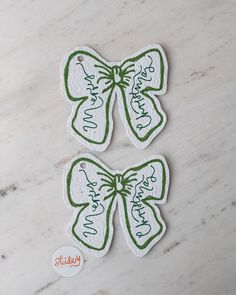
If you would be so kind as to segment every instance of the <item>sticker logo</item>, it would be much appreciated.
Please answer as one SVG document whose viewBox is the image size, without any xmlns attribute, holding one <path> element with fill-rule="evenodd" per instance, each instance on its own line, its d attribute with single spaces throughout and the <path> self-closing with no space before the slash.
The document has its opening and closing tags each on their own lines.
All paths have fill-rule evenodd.
<svg viewBox="0 0 236 295">
<path fill-rule="evenodd" d="M 80 272 L 82 268 L 83 264 L 83 258 L 80 252 L 77 248 L 70 246 L 64 246 L 55 251 L 55 252 L 52 256 L 52 266 L 55 272 L 59 275 L 63 277 L 70 277 L 74 276 Z"/>
</svg>

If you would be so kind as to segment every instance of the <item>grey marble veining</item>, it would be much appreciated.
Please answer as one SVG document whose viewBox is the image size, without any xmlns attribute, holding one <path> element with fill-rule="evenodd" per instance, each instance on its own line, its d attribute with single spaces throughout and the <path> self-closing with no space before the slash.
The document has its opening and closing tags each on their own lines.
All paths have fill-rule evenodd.
<svg viewBox="0 0 236 295">
<path fill-rule="evenodd" d="M 235 123 L 236 109 L 235 88 L 236 65 L 235 61 L 236 41 L 236 1 L 191 0 L 93 1 L 23 1 L 2 0 L 0 10 L 0 85 L 1 89 L 0 102 L 0 161 L 0 294 L 15 295 L 57 294 L 102 295 L 152 295 L 156 294 L 175 295 L 216 295 L 236 293 L 236 198 L 235 194 L 236 146 Z M 88 150 L 74 140 L 66 130 L 66 122 L 70 112 L 70 107 L 63 98 L 60 90 L 59 67 L 62 57 L 70 50 L 79 45 L 90 45 L 108 60 L 119 60 L 151 43 L 160 43 L 166 51 L 170 68 L 167 94 L 159 98 L 168 118 L 167 126 L 146 150 L 138 150 L 130 143 L 120 119 L 116 105 L 113 113 L 115 124 L 111 143 L 106 152 L 93 153 L 113 169 L 121 169 L 153 154 L 163 154 L 167 158 L 171 171 L 171 185 L 167 204 L 161 206 L 161 212 L 168 225 L 168 232 L 145 258 L 136 258 L 128 249 L 121 229 L 117 212 L 114 219 L 115 233 L 111 249 L 105 257 L 99 259 L 86 255 L 83 271 L 76 277 L 69 279 L 59 278 L 51 269 L 51 255 L 58 247 L 74 244 L 64 232 L 73 212 L 62 201 L 62 174 L 64 165 L 79 154 Z"/>
</svg>

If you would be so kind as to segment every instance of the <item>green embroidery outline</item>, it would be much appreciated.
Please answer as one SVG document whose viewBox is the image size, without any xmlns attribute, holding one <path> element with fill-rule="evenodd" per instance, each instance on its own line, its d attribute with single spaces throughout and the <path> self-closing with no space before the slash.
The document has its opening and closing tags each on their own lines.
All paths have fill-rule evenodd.
<svg viewBox="0 0 236 295">
<path fill-rule="evenodd" d="M 151 48 L 153 49 L 149 49 L 138 55 L 134 57 L 132 57 L 124 61 L 123 62 L 120 67 L 122 68 L 125 64 L 129 62 L 133 63 L 137 61 L 141 58 L 148 54 L 148 53 L 157 51 L 160 57 L 160 66 L 161 70 L 160 71 L 161 75 L 160 79 L 161 78 L 160 86 L 159 88 L 147 87 L 145 89 L 146 93 L 148 91 L 159 91 L 163 89 L 164 83 L 164 76 L 165 70 L 164 61 L 161 53 L 159 49 L 155 48 Z"/>
<path fill-rule="evenodd" d="M 148 239 L 143 245 L 139 245 L 134 237 L 131 232 L 131 228 L 130 224 L 128 220 L 127 210 L 127 206 L 124 196 L 122 199 L 125 210 L 124 209 L 125 215 L 126 223 L 129 234 L 133 242 L 138 249 L 143 250 L 147 248 L 147 247 L 152 241 L 153 240 L 162 233 L 164 224 L 160 222 L 153 207 L 147 202 L 143 198 L 142 202 L 149 207 L 150 207 L 153 213 L 155 219 L 159 225 L 160 227 L 159 231 Z M 128 222 L 128 226 L 127 224 Z"/>
<path fill-rule="evenodd" d="M 86 55 L 94 59 L 105 67 L 111 70 L 111 69 L 107 64 L 102 61 L 96 56 L 86 51 L 82 50 L 78 50 L 74 52 L 69 56 L 64 72 L 64 83 L 66 91 L 66 93 L 70 100 L 75 101 L 80 101 L 79 105 L 76 108 L 76 110 L 73 117 L 71 121 L 71 127 L 76 134 L 77 134 L 85 140 L 90 143 L 100 145 L 105 143 L 109 134 L 110 128 L 110 110 L 111 104 L 110 104 L 113 92 L 115 85 L 114 83 L 114 87 L 111 90 L 106 102 L 105 112 L 106 114 L 106 124 L 104 132 L 104 136 L 102 140 L 100 141 L 96 141 L 88 138 L 81 133 L 74 125 L 79 109 L 84 102 L 89 98 L 88 96 L 75 98 L 76 97 L 71 96 L 70 93 L 68 85 L 69 65 L 71 60 L 78 54 L 82 55 Z"/>
<path fill-rule="evenodd" d="M 163 116 L 158 109 L 154 100 L 147 92 L 152 91 L 159 91 L 163 89 L 164 83 L 164 76 L 165 70 L 164 61 L 161 53 L 159 49 L 155 48 L 146 51 L 140 54 L 135 57 L 130 58 L 126 60 L 121 64 L 121 68 L 127 63 L 131 62 L 132 63 L 136 62 L 138 60 L 146 55 L 151 52 L 158 52 L 160 59 L 160 72 L 161 76 L 160 79 L 161 79 L 159 88 L 147 87 L 140 92 L 143 95 L 149 99 L 153 105 L 156 112 L 160 117 L 161 118 L 160 122 L 151 129 L 149 131 L 144 137 L 140 137 L 136 132 L 133 127 L 131 123 L 131 119 L 128 111 L 127 100 L 126 98 L 124 89 L 120 87 L 120 90 L 122 94 L 123 104 L 124 104 L 125 114 L 128 124 L 132 131 L 134 135 L 139 141 L 143 142 L 147 141 L 154 131 L 163 124 Z"/>
<path fill-rule="evenodd" d="M 143 245 L 139 245 L 134 237 L 133 237 L 129 220 L 127 212 L 127 205 L 125 199 L 127 197 L 118 192 L 115 192 L 114 196 L 111 196 L 111 200 L 108 207 L 106 215 L 106 230 L 103 245 L 99 248 L 86 243 L 76 234 L 75 229 L 76 225 L 78 224 L 80 215 L 85 208 L 90 205 L 87 203 L 78 204 L 73 201 L 70 189 L 71 180 L 74 167 L 81 162 L 87 162 L 93 164 L 99 168 L 105 173 L 114 178 L 116 176 L 107 171 L 107 167 L 103 164 L 102 165 L 98 163 L 94 160 L 86 157 L 82 157 L 74 161 L 70 167 L 69 171 L 66 178 L 67 190 L 67 196 L 70 204 L 74 207 L 82 209 L 78 213 L 76 218 L 72 226 L 72 233 L 75 238 L 88 248 L 93 250 L 100 251 L 104 250 L 107 244 L 108 240 L 112 240 L 112 237 L 110 237 L 110 219 L 111 211 L 115 198 L 119 195 L 122 200 L 124 207 L 125 218 L 126 228 L 128 229 L 128 233 L 135 246 L 139 249 L 142 250 L 146 249 L 151 242 L 153 240 L 163 232 L 164 220 L 163 223 L 159 220 L 157 215 L 153 206 L 148 203 L 148 201 L 153 200 L 159 201 L 164 198 L 167 190 L 166 186 L 167 182 L 166 171 L 164 163 L 161 159 L 153 159 L 133 168 L 129 168 L 128 170 L 124 170 L 122 174 L 124 176 L 133 171 L 138 171 L 148 165 L 155 162 L 159 162 L 161 164 L 163 173 L 162 184 L 162 191 L 160 197 L 149 196 L 141 200 L 144 204 L 151 208 L 154 217 L 157 222 L 160 226 L 159 231 L 154 235 L 149 238 Z"/>
<path fill-rule="evenodd" d="M 64 84 L 67 96 L 70 100 L 75 102 L 80 101 L 79 105 L 77 106 L 73 117 L 71 121 L 71 127 L 74 132 L 81 137 L 86 141 L 92 144 L 99 145 L 106 143 L 110 130 L 110 122 L 109 118 L 112 113 L 111 106 L 111 99 L 114 92 L 116 85 L 120 90 L 122 94 L 122 99 L 124 107 L 125 116 L 132 133 L 138 141 L 142 142 L 146 142 L 153 133 L 157 128 L 163 125 L 163 116 L 159 110 L 154 99 L 146 92 L 153 91 L 159 91 L 163 89 L 164 83 L 165 66 L 163 58 L 161 51 L 157 48 L 151 48 L 138 55 L 134 57 L 129 58 L 122 62 L 120 66 L 115 65 L 114 67 L 121 69 L 121 78 L 123 79 L 122 69 L 126 63 L 133 63 L 137 61 L 149 53 L 154 52 L 158 52 L 160 59 L 160 88 L 148 87 L 139 92 L 144 96 L 151 101 L 155 111 L 160 117 L 160 122 L 148 131 L 146 135 L 142 137 L 138 135 L 131 123 L 131 119 L 129 113 L 126 98 L 124 87 L 113 81 L 111 86 L 111 90 L 107 98 L 105 111 L 106 115 L 106 124 L 102 141 L 96 141 L 86 137 L 74 126 L 75 121 L 77 117 L 80 106 L 89 98 L 88 96 L 82 97 L 75 97 L 71 96 L 68 85 L 69 67 L 70 62 L 76 55 L 80 54 L 86 55 L 90 57 L 103 65 L 107 69 L 112 71 L 112 67 L 108 66 L 106 63 L 101 60 L 95 55 L 91 53 L 84 50 L 77 50 L 69 55 L 64 71 Z M 113 104 L 112 107 L 113 110 Z"/>
<path fill-rule="evenodd" d="M 112 198 L 112 200 L 109 205 L 108 208 L 106 215 L 106 231 L 104 240 L 103 245 L 99 248 L 94 247 L 88 244 L 81 239 L 80 238 L 75 232 L 75 228 L 79 220 L 79 217 L 85 208 L 89 206 L 89 203 L 77 204 L 72 200 L 72 198 L 70 190 L 70 186 L 72 174 L 74 168 L 78 163 L 83 162 L 87 162 L 93 164 L 98 167 L 106 173 L 111 176 L 114 176 L 110 173 L 99 164 L 93 160 L 88 158 L 83 157 L 78 159 L 73 162 L 67 175 L 67 180 L 66 178 L 67 186 L 67 194 L 70 204 L 74 207 L 79 208 L 77 207 L 82 207 L 82 208 L 77 215 L 75 221 L 72 226 L 72 233 L 77 240 L 78 240 L 84 245 L 90 249 L 100 251 L 104 250 L 107 244 L 110 234 L 110 215 L 113 203 L 115 196 Z"/>
<path fill-rule="evenodd" d="M 151 243 L 151 241 L 161 234 L 163 230 L 163 226 L 165 225 L 164 220 L 163 223 L 158 219 L 157 215 L 153 206 L 148 203 L 148 201 L 153 200 L 159 201 L 163 199 L 166 193 L 166 172 L 164 163 L 159 159 L 155 159 L 157 160 L 152 160 L 134 168 L 129 168 L 125 173 L 125 174 L 132 171 L 138 171 L 148 165 L 154 162 L 158 162 L 161 164 L 163 173 L 162 189 L 161 196 L 158 198 L 153 196 L 149 196 L 141 200 L 144 204 L 151 208 L 152 211 L 155 218 L 155 219 L 160 226 L 160 230 L 154 235 L 149 238 L 143 245 L 139 245 L 136 240 L 132 234 L 128 216 L 127 211 L 126 197 L 122 196 L 122 200 L 125 210 L 124 209 L 126 225 L 130 236 L 133 242 L 138 249 L 143 250 Z"/>
<path fill-rule="evenodd" d="M 76 51 L 70 54 L 67 61 L 64 71 L 64 84 L 66 91 L 66 93 L 69 99 L 73 101 L 79 101 L 89 97 L 85 96 L 86 97 L 74 97 L 70 95 L 70 93 L 68 85 L 69 67 L 71 61 L 75 56 L 79 54 L 82 55 L 86 55 L 94 59 L 98 62 L 102 64 L 105 67 L 109 69 L 111 69 L 107 64 L 102 61 L 96 56 L 84 50 L 76 50 Z"/>
<path fill-rule="evenodd" d="M 159 111 L 157 108 L 156 104 L 150 95 L 149 95 L 143 91 L 140 92 L 149 99 L 153 105 L 156 112 L 160 117 L 161 118 L 160 122 L 151 129 L 147 133 L 144 137 L 140 137 L 135 130 L 131 123 L 131 119 L 129 115 L 128 109 L 125 96 L 125 93 L 123 89 L 119 89 L 121 90 L 124 107 L 126 119 L 130 128 L 131 129 L 134 136 L 141 142 L 146 142 L 156 129 L 162 125 L 163 123 L 163 116 Z"/>
<path fill-rule="evenodd" d="M 108 207 L 108 209 L 106 215 L 106 231 L 104 239 L 103 244 L 100 248 L 95 247 L 85 242 L 77 235 L 75 231 L 76 225 L 77 225 L 79 221 L 79 217 L 82 212 L 87 206 L 86 206 L 82 209 L 80 211 L 77 215 L 75 221 L 72 226 L 72 232 L 73 234 L 76 238 L 78 240 L 84 245 L 89 248 L 95 250 L 100 251 L 104 250 L 106 246 L 110 236 L 110 223 L 109 225 L 111 210 L 114 202 L 115 196 L 114 196 L 111 201 Z"/>
<path fill-rule="evenodd" d="M 90 245 L 85 242 L 76 234 L 75 229 L 76 226 L 79 221 L 79 217 L 85 208 L 89 206 L 89 203 L 76 204 L 72 199 L 71 193 L 70 190 L 70 186 L 72 174 L 74 167 L 80 162 L 88 162 L 98 167 L 106 173 L 111 176 L 114 176 L 111 174 L 99 164 L 93 160 L 88 158 L 83 157 L 78 159 L 73 162 L 71 166 L 67 175 L 67 181 L 66 179 L 67 185 L 67 194 L 70 204 L 74 207 L 78 208 L 82 207 L 80 211 L 78 213 L 74 223 L 73 222 L 72 229 L 72 233 L 77 240 L 78 240 L 84 245 L 90 249 L 100 251 L 104 250 L 106 246 L 109 239 L 110 233 L 110 223 L 109 225 L 110 219 L 110 215 L 113 203 L 116 196 L 112 197 L 112 200 L 109 205 L 108 208 L 106 215 L 106 231 L 103 244 L 100 248 L 94 247 Z"/>
<path fill-rule="evenodd" d="M 88 98 L 89 97 L 87 97 L 81 101 L 77 107 L 74 115 L 71 121 L 71 127 L 75 133 L 82 137 L 84 139 L 88 142 L 94 144 L 104 144 L 106 141 L 109 134 L 110 128 L 110 107 L 111 107 L 110 103 L 112 96 L 113 92 L 113 88 L 109 95 L 106 102 L 106 123 L 104 135 L 103 139 L 99 142 L 88 138 L 81 133 L 74 125 L 75 121 L 76 121 L 78 112 L 80 107 Z"/>
</svg>

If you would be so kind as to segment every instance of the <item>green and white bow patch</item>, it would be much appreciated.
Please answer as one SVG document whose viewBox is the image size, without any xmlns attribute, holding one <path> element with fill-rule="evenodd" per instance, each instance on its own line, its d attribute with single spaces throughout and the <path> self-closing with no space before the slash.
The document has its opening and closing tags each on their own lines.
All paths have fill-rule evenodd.
<svg viewBox="0 0 236 295">
<path fill-rule="evenodd" d="M 72 104 L 72 112 L 68 122 L 68 127 L 72 134 L 83 144 L 87 147 L 94 150 L 101 151 L 105 150 L 109 144 L 111 139 L 113 126 L 112 112 L 114 101 L 116 96 L 118 101 L 120 116 L 126 129 L 128 136 L 133 144 L 139 148 L 143 148 L 147 147 L 157 134 L 164 128 L 166 121 L 166 116 L 161 107 L 156 95 L 161 95 L 165 93 L 167 89 L 167 75 L 168 69 L 166 57 L 162 48 L 158 45 L 151 45 L 120 62 L 108 62 L 89 47 L 80 47 L 74 50 L 64 59 L 61 69 L 61 74 L 62 86 L 65 96 Z"/>
<path fill-rule="evenodd" d="M 166 230 L 166 226 L 162 218 L 159 210 L 157 206 L 166 202 L 167 194 L 169 183 L 169 172 L 167 164 L 163 156 L 152 156 L 145 161 L 123 171 L 112 171 L 101 162 L 93 156 L 89 154 L 83 154 L 69 165 L 65 177 L 65 195 L 68 202 L 74 209 L 74 214 L 70 229 L 70 233 L 84 251 L 96 256 L 102 256 L 106 254 L 111 244 L 113 233 L 113 215 L 118 204 L 120 221 L 128 245 L 134 254 L 138 256 L 143 256 L 161 239 Z"/>
</svg>

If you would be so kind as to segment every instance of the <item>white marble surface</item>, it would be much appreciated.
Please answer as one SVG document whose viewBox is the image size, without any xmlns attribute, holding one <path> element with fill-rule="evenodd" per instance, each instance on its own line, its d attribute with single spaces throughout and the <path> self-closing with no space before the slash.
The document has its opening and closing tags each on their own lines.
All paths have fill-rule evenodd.
<svg viewBox="0 0 236 295">
<path fill-rule="evenodd" d="M 0 85 L 1 89 L 0 128 L 1 167 L 0 174 L 0 295 L 64 294 L 92 295 L 159 294 L 206 295 L 236 294 L 236 199 L 235 192 L 236 148 L 235 121 L 236 109 L 235 86 L 236 66 L 235 62 L 236 42 L 236 1 L 219 0 L 105 1 L 27 1 L 2 0 L 0 10 Z M 121 169 L 155 153 L 165 155 L 171 168 L 171 186 L 168 203 L 160 208 L 169 228 L 164 238 L 148 255 L 141 259 L 133 256 L 126 245 L 116 212 L 114 241 L 108 255 L 100 259 L 85 255 L 85 264 L 82 273 L 71 279 L 59 278 L 51 269 L 51 255 L 58 247 L 74 244 L 64 232 L 73 212 L 64 203 L 62 197 L 62 168 L 70 159 L 87 150 L 72 138 L 65 128 L 70 109 L 60 93 L 59 65 L 64 54 L 78 45 L 89 45 L 109 60 L 119 60 L 150 43 L 160 43 L 166 50 L 170 66 L 169 91 L 159 99 L 168 117 L 167 126 L 148 149 L 141 151 L 132 146 L 125 133 L 115 105 L 115 125 L 112 142 L 107 151 L 96 155 L 113 169 Z"/>
</svg>

